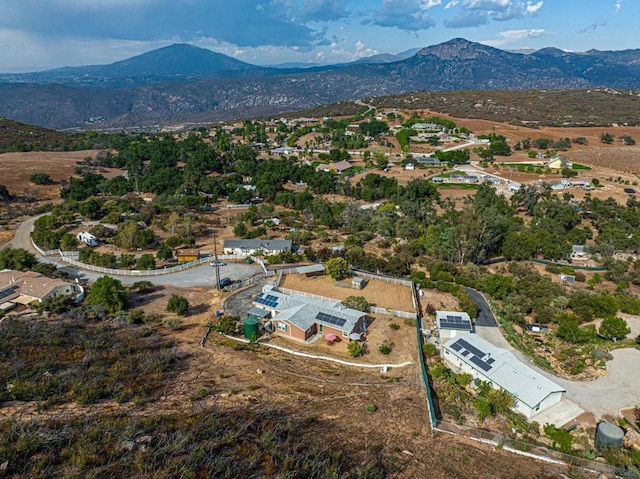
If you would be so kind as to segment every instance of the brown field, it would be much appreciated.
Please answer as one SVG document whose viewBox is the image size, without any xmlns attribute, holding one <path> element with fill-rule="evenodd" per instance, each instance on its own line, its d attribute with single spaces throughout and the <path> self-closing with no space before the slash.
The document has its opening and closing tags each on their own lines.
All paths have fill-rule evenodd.
<svg viewBox="0 0 640 479">
<path fill-rule="evenodd" d="M 327 276 L 321 276 L 308 278 L 306 276 L 295 274 L 284 275 L 280 286 L 294 290 L 306 292 L 339 300 L 343 300 L 349 296 L 364 296 L 370 304 L 379 307 L 410 312 L 414 311 L 410 288 L 406 286 L 392 284 L 376 280 L 368 280 L 363 290 L 359 290 L 336 286 L 333 280 Z"/>
<path fill-rule="evenodd" d="M 21 195 L 24 188 L 32 188 L 36 186 L 29 182 L 30 175 L 41 172 L 49 174 L 53 181 L 58 182 L 65 180 L 74 175 L 74 169 L 77 163 L 87 157 L 95 158 L 99 152 L 93 150 L 88 151 L 62 152 L 15 152 L 0 154 L 0 177 L 11 193 L 15 195 Z M 59 186 L 54 185 L 55 189 L 59 191 Z M 44 189 L 45 187 L 37 187 Z"/>
</svg>

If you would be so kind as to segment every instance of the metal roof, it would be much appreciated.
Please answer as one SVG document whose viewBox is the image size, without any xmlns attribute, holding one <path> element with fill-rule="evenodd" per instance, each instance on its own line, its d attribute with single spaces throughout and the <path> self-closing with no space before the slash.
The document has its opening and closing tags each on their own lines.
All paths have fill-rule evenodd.
<svg viewBox="0 0 640 479">
<path fill-rule="evenodd" d="M 454 338 L 444 344 L 444 349 L 457 357 L 494 383 L 511 394 L 518 400 L 533 409 L 552 393 L 559 392 L 566 392 L 563 388 L 522 363 L 510 352 L 495 346 L 475 334 Z"/>
<path fill-rule="evenodd" d="M 304 274 L 316 272 L 324 272 L 325 270 L 325 266 L 321 264 L 313 264 L 315 265 L 302 266 L 297 268 L 296 271 L 299 274 Z"/>
<path fill-rule="evenodd" d="M 268 251 L 292 249 L 292 240 L 271 240 L 267 239 L 259 240 L 242 240 L 230 239 L 224 241 L 224 248 L 227 249 L 239 248 L 246 249 L 260 249 Z"/>
</svg>

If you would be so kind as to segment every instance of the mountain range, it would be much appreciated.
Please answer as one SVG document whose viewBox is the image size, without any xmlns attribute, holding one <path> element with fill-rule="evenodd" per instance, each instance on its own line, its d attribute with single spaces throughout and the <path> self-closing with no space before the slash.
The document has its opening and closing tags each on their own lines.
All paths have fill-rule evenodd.
<svg viewBox="0 0 640 479">
<path fill-rule="evenodd" d="M 640 50 L 568 52 L 553 48 L 524 53 L 506 51 L 461 39 L 454 39 L 447 42 L 398 55 L 379 55 L 347 64 L 298 68 L 280 68 L 256 66 L 221 54 L 189 45 L 176 44 L 108 65 L 65 68 L 33 73 L 0 75 L 0 114 L 24 122 L 55 128 L 101 129 L 135 127 L 182 122 L 200 123 L 289 112 L 337 101 L 396 94 L 417 91 L 524 89 L 561 89 L 603 87 L 640 90 Z"/>
</svg>

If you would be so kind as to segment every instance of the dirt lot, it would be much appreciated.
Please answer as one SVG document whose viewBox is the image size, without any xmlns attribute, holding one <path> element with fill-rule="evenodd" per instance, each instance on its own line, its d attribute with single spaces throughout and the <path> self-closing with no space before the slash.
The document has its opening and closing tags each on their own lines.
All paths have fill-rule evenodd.
<svg viewBox="0 0 640 479">
<path fill-rule="evenodd" d="M 294 274 L 284 275 L 281 287 L 310 293 L 341 300 L 353 295 L 358 296 L 364 296 L 370 304 L 379 307 L 410 312 L 414 311 L 410 288 L 406 286 L 398 285 L 375 280 L 368 280 L 363 290 L 358 290 L 344 287 L 336 286 L 331 278 L 326 276 L 322 276 L 307 278 L 306 276 Z"/>
</svg>

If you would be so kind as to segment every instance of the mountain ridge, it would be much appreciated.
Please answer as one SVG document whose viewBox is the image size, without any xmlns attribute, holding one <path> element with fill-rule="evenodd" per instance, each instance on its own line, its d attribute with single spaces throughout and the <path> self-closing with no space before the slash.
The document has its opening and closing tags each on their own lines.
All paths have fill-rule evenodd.
<svg viewBox="0 0 640 479">
<path fill-rule="evenodd" d="M 415 91 L 476 90 L 564 89 L 606 87 L 635 90 L 640 89 L 640 50 L 576 53 L 549 48 L 526 54 L 511 52 L 459 38 L 424 48 L 404 60 L 381 63 L 357 62 L 339 65 L 284 69 L 260 67 L 246 63 L 227 62 L 224 55 L 190 46 L 176 45 L 116 63 L 117 74 L 103 73 L 84 82 L 67 74 L 66 83 L 0 83 L 0 114 L 23 122 L 55 128 L 116 128 L 193 121 L 206 122 L 276 114 L 338 101 L 398 94 Z M 209 63 L 185 69 L 174 57 L 177 52 L 186 52 L 190 58 L 203 55 Z M 154 62 L 143 74 L 142 67 L 132 68 L 151 58 Z"/>
</svg>

